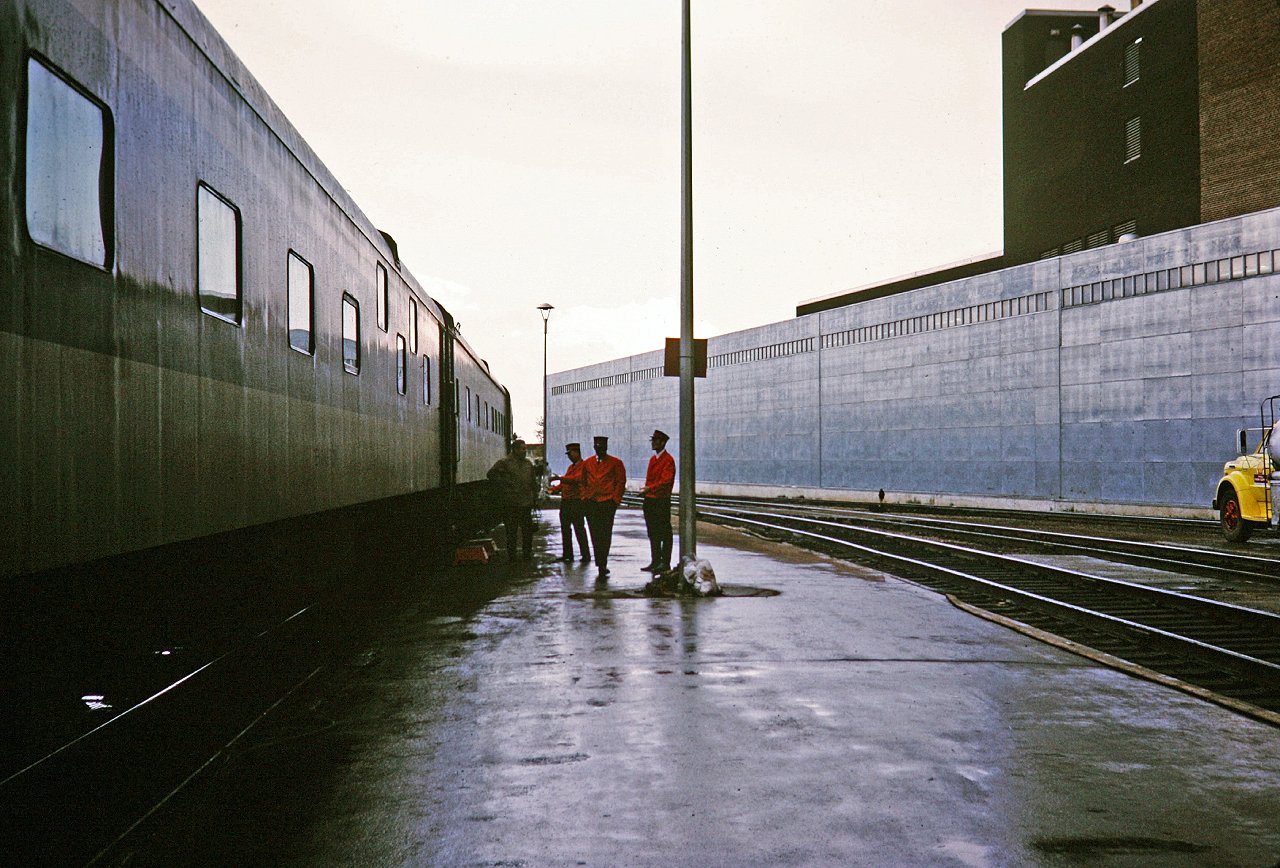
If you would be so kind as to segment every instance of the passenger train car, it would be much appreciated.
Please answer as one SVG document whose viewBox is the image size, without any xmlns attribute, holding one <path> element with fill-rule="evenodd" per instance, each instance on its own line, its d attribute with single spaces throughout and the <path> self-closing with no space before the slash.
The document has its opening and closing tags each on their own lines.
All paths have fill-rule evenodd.
<svg viewBox="0 0 1280 868">
<path fill-rule="evenodd" d="M 381 499 L 425 497 L 456 511 L 478 507 L 485 470 L 503 454 L 511 433 L 510 396 L 400 260 L 395 241 L 372 225 L 190 0 L 0 0 L 0 497 L 0 576 L 20 574 Z"/>
</svg>

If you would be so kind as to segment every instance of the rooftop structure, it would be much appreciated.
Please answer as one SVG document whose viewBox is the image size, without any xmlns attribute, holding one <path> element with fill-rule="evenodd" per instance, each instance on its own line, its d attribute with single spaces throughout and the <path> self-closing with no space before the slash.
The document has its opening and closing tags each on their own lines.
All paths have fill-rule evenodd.
<svg viewBox="0 0 1280 868">
<path fill-rule="evenodd" d="M 1106 5 L 1094 12 L 1029 8 L 1008 24 L 1002 36 L 1004 223 L 1003 252 L 803 302 L 796 315 L 812 313 L 1029 262 L 1280 206 L 1280 143 L 1272 133 L 1280 114 L 1280 6 L 1272 0 L 1144 0 L 1132 0 L 1127 12 Z"/>
</svg>

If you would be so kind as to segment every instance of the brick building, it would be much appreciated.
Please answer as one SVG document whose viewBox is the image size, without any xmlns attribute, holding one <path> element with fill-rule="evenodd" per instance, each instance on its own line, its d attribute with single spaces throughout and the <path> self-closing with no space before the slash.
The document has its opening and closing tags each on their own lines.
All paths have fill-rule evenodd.
<svg viewBox="0 0 1280 868">
<path fill-rule="evenodd" d="M 1280 205 L 1280 144 L 1274 134 L 1280 103 L 1280 11 L 1275 0 L 1139 0 L 1124 14 L 1106 5 L 1096 12 L 1026 10 L 1003 33 L 1004 165 L 1004 265 L 1011 265 L 1260 210 Z"/>
<path fill-rule="evenodd" d="M 1280 24 L 1280 0 L 1131 0 L 1128 12 L 1105 6 L 1094 12 L 1028 9 L 1011 22 L 1002 35 L 1004 219 L 1003 252 L 802 302 L 796 312 L 802 316 L 1041 259 L 1280 206 Z"/>
<path fill-rule="evenodd" d="M 1280 5 L 1274 0 L 1201 0 L 1197 3 L 1199 76 L 1201 186 L 1200 221 L 1206 222 L 1273 207 L 1280 203 L 1280 64 Z"/>
</svg>

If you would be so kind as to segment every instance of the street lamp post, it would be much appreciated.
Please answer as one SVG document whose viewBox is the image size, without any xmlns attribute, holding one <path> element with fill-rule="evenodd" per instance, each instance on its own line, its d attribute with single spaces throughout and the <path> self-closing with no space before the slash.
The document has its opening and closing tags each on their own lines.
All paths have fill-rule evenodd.
<svg viewBox="0 0 1280 868">
<path fill-rule="evenodd" d="M 545 302 L 536 307 L 540 312 L 544 325 L 544 356 L 542 389 L 543 393 L 543 438 L 544 460 L 549 458 L 550 452 L 547 444 L 549 436 L 548 400 L 547 377 L 547 342 L 548 324 L 550 313 L 554 309 L 553 305 Z"/>
</svg>

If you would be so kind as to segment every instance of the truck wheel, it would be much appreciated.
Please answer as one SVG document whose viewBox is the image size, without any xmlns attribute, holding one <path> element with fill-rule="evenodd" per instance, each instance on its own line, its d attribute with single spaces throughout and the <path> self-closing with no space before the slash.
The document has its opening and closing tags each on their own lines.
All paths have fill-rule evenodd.
<svg viewBox="0 0 1280 868">
<path fill-rule="evenodd" d="M 1220 521 L 1223 534 L 1227 541 L 1234 543 L 1242 543 L 1247 541 L 1252 531 L 1251 523 L 1242 518 L 1238 497 L 1236 493 L 1233 491 L 1224 496 L 1220 509 Z"/>
</svg>

